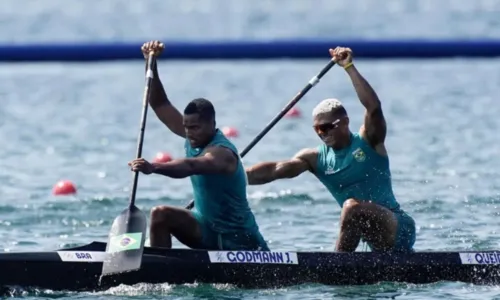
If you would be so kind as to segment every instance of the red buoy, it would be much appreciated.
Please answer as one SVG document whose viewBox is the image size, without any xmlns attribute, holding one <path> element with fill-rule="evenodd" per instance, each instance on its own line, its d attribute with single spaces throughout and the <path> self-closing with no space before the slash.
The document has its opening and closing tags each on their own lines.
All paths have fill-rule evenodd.
<svg viewBox="0 0 500 300">
<path fill-rule="evenodd" d="M 71 181 L 67 180 L 62 180 L 57 183 L 54 186 L 52 190 L 53 195 L 66 195 L 75 194 L 76 192 L 77 191 L 75 186 Z"/>
<path fill-rule="evenodd" d="M 226 126 L 222 128 L 222 131 L 225 136 L 229 138 L 233 137 L 237 137 L 239 134 L 239 133 L 235 128 Z"/>
<path fill-rule="evenodd" d="M 168 153 L 164 152 L 158 152 L 155 157 L 154 160 L 154 162 L 159 163 L 164 163 L 168 162 L 172 160 L 172 156 Z"/>
<path fill-rule="evenodd" d="M 294 107 L 292 108 L 287 112 L 285 116 L 288 117 L 296 118 L 301 116 L 301 111 L 297 108 Z"/>
</svg>

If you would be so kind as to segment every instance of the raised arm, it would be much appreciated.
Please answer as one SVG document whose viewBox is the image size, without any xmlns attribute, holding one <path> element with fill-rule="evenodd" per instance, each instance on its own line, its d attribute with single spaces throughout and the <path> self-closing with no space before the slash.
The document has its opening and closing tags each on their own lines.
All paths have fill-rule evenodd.
<svg viewBox="0 0 500 300">
<path fill-rule="evenodd" d="M 291 178 L 295 177 L 306 171 L 314 172 L 318 153 L 316 149 L 301 149 L 292 159 L 284 161 L 274 162 L 266 162 L 260 163 L 246 169 L 247 178 L 250 185 L 256 185 L 268 183 L 278 179 Z"/>
<path fill-rule="evenodd" d="M 181 114 L 170 102 L 160 79 L 156 62 L 152 65 L 154 77 L 151 86 L 151 95 L 148 102 L 160 121 L 166 125 L 172 132 L 181 137 L 185 138 L 185 133 L 183 125 L 183 118 Z M 141 49 L 145 57 L 152 51 L 158 56 L 160 55 L 164 48 L 163 44 L 158 41 L 152 41 L 144 44 Z"/>
<path fill-rule="evenodd" d="M 165 163 L 155 163 L 151 164 L 153 168 L 152 173 L 159 174 L 174 178 L 184 178 L 192 175 L 209 174 L 229 174 L 235 172 L 237 167 L 237 157 L 230 149 L 218 146 L 206 148 L 204 155 L 193 158 L 186 158 L 178 159 Z"/>
<path fill-rule="evenodd" d="M 364 139 L 368 141 L 371 146 L 377 150 L 381 154 L 386 154 L 384 144 L 387 131 L 386 122 L 382 110 L 381 103 L 376 93 L 366 79 L 361 75 L 352 62 L 352 51 L 348 48 L 337 47 L 335 50 L 330 49 L 330 53 L 340 66 L 344 67 L 352 82 L 358 97 L 360 101 L 365 108 L 365 113 L 364 122 L 360 130 L 360 133 Z"/>
</svg>

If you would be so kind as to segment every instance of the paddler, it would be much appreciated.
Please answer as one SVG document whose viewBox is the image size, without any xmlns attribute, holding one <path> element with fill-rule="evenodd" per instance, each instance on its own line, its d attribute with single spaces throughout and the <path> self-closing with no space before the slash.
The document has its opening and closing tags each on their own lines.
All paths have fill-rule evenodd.
<svg viewBox="0 0 500 300">
<path fill-rule="evenodd" d="M 249 184 L 255 185 L 268 183 L 278 179 L 293 178 L 307 171 L 315 175 L 341 206 L 340 231 L 336 246 L 336 252 L 354 252 L 362 238 L 373 251 L 412 252 L 415 241 L 415 221 L 400 206 L 393 193 L 388 155 L 385 145 L 387 128 L 380 101 L 376 93 L 353 64 L 352 49 L 341 47 L 329 50 L 331 57 L 339 66 L 343 67 L 350 78 L 361 104 L 365 107 L 364 122 L 359 131 L 354 133 L 349 129 L 349 117 L 342 103 L 336 99 L 327 99 L 320 102 L 313 110 L 313 128 L 323 143 L 315 148 L 302 149 L 293 158 L 284 161 L 260 163 L 246 169 Z"/>
<path fill-rule="evenodd" d="M 175 236 L 179 241 L 190 248 L 214 250 L 261 250 L 268 251 L 269 249 L 260 231 L 247 199 L 247 184 L 245 172 L 236 147 L 230 142 L 216 126 L 214 107 L 210 101 L 203 98 L 195 99 L 188 103 L 182 115 L 172 104 L 168 98 L 158 74 L 156 63 L 153 67 L 154 76 L 149 103 L 157 116 L 166 126 L 172 132 L 185 140 L 184 144 L 186 157 L 165 163 L 151 163 L 142 158 L 129 162 L 132 171 L 139 171 L 145 174 L 157 174 L 173 178 L 181 178 L 190 177 L 194 194 L 195 204 L 193 211 L 168 205 L 154 207 L 151 212 L 150 237 L 151 246 L 168 248 L 172 246 L 171 235 Z M 142 51 L 146 59 L 151 50 L 158 57 L 164 49 L 164 45 L 157 40 L 143 44 Z"/>
</svg>

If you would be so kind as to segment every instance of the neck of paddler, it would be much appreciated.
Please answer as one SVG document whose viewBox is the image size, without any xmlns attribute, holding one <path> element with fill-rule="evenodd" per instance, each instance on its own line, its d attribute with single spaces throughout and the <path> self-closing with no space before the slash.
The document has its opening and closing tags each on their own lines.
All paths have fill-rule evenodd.
<svg viewBox="0 0 500 300">
<path fill-rule="evenodd" d="M 204 148 L 213 141 L 217 133 L 218 129 L 216 128 L 214 128 L 210 135 L 207 135 L 207 137 L 200 146 L 199 148 Z"/>
<path fill-rule="evenodd" d="M 351 145 L 352 141 L 352 134 L 349 130 L 349 133 L 343 138 L 336 141 L 335 142 L 334 144 L 330 145 L 329 145 L 332 149 L 337 150 L 341 150 Z"/>
</svg>

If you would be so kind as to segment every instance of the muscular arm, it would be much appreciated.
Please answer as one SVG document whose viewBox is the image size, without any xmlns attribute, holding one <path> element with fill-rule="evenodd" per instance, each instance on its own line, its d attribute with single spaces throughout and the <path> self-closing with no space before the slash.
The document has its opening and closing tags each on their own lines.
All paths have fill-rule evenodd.
<svg viewBox="0 0 500 300">
<path fill-rule="evenodd" d="M 181 137 L 185 138 L 185 133 L 183 125 L 183 118 L 180 112 L 173 106 L 168 98 L 159 76 L 157 67 L 157 63 L 154 63 L 152 68 L 154 76 L 151 86 L 151 94 L 149 102 L 151 107 L 154 111 L 160 121 L 166 125 L 172 132 Z"/>
<path fill-rule="evenodd" d="M 250 185 L 256 185 L 268 183 L 278 179 L 291 178 L 295 177 L 306 171 L 310 171 L 313 172 L 317 156 L 317 149 L 303 149 L 296 154 L 292 159 L 286 161 L 274 162 L 263 162 L 246 169 L 247 178 Z"/>
<path fill-rule="evenodd" d="M 351 79 L 358 97 L 361 102 L 366 109 L 365 114 L 364 123 L 360 130 L 363 137 L 365 139 L 378 151 L 379 145 L 383 145 L 387 133 L 386 122 L 382 110 L 381 103 L 376 93 L 370 85 L 353 65 L 346 70 Z"/>
<path fill-rule="evenodd" d="M 229 174 L 235 171 L 237 167 L 237 159 L 234 153 L 229 149 L 222 147 L 211 147 L 206 150 L 204 155 L 198 157 L 178 159 L 165 163 L 152 163 L 154 169 L 153 173 L 175 178 L 184 178 L 192 175 L 209 174 Z"/>
</svg>

